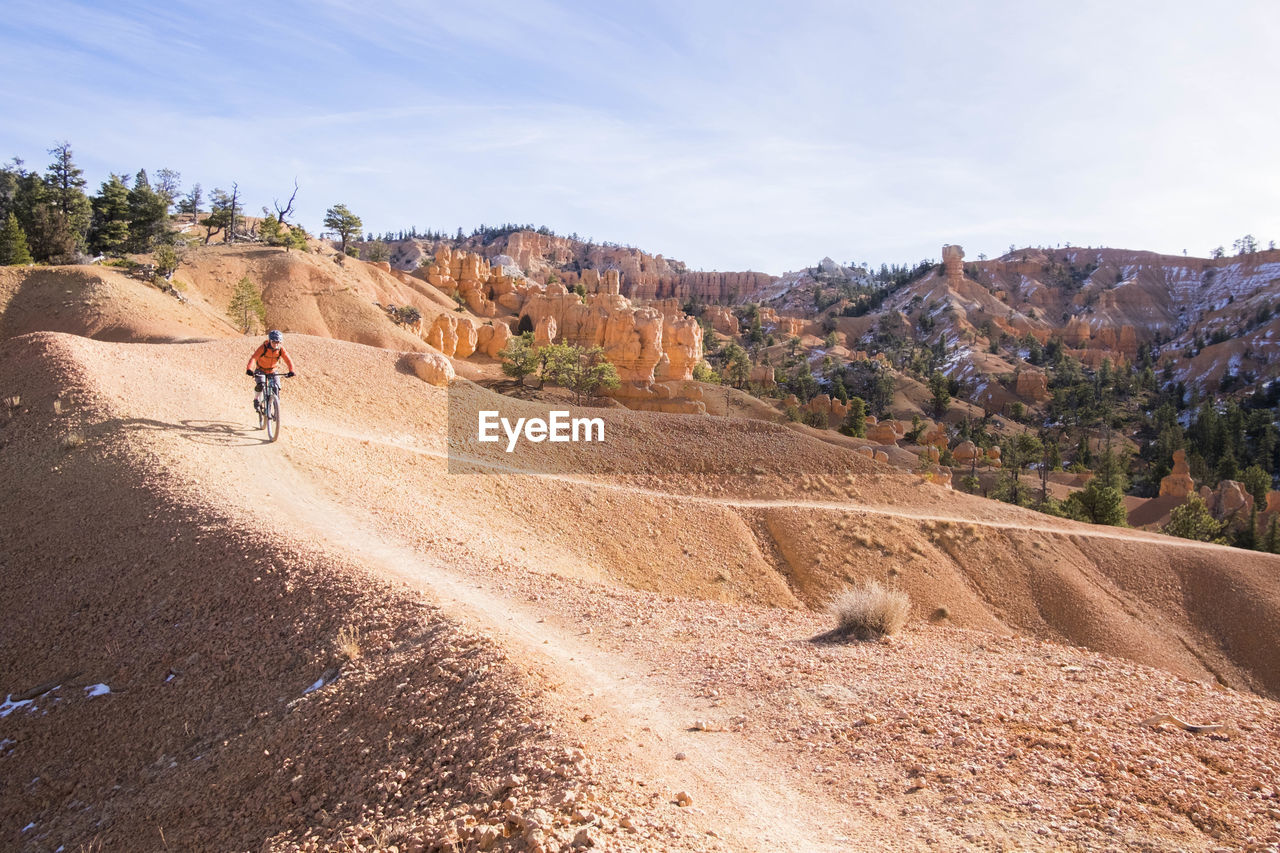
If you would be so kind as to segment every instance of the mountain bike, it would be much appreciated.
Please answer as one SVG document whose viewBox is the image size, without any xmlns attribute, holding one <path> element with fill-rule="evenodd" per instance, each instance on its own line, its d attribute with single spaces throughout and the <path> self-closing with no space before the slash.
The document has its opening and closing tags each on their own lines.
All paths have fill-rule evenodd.
<svg viewBox="0 0 1280 853">
<path fill-rule="evenodd" d="M 258 370 L 255 374 L 255 384 L 259 376 L 263 377 L 263 394 L 258 410 L 258 429 L 266 429 L 269 443 L 276 441 L 279 435 L 280 419 L 280 409 L 279 398 L 280 386 L 279 379 L 283 374 Z"/>
</svg>

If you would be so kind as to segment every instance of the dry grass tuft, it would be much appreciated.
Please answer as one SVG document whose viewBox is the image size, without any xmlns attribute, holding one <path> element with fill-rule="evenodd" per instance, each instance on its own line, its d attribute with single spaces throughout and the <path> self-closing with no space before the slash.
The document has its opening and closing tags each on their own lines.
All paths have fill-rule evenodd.
<svg viewBox="0 0 1280 853">
<path fill-rule="evenodd" d="M 7 408 L 11 410 L 16 410 L 21 404 L 21 397 L 18 395 L 13 395 L 5 398 L 4 402 Z"/>
<path fill-rule="evenodd" d="M 63 404 L 61 399 L 54 399 L 52 406 L 53 413 L 56 415 L 62 414 Z"/>
<path fill-rule="evenodd" d="M 344 626 L 338 633 L 335 643 L 338 655 L 344 660 L 349 661 L 357 660 L 363 654 L 359 643 L 360 637 L 358 628 L 354 626 Z"/>
<path fill-rule="evenodd" d="M 872 580 L 840 593 L 831 603 L 831 609 L 838 623 L 833 633 L 840 637 L 869 640 L 897 633 L 905 625 L 910 607 L 909 597 L 905 591 L 884 587 L 878 581 Z"/>
<path fill-rule="evenodd" d="M 79 447 L 84 443 L 85 439 L 84 435 L 79 432 L 72 432 L 65 435 L 61 441 L 61 446 L 64 451 L 69 451 Z"/>
</svg>

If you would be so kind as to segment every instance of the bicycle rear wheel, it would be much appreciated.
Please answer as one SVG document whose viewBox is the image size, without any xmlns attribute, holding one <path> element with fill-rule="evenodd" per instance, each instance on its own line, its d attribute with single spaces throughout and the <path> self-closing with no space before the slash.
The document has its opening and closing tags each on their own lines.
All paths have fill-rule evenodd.
<svg viewBox="0 0 1280 853">
<path fill-rule="evenodd" d="M 274 395 L 270 395 L 264 401 L 264 415 L 268 441 L 272 442 L 276 441 L 279 435 L 280 421 L 280 411 L 278 398 Z"/>
</svg>

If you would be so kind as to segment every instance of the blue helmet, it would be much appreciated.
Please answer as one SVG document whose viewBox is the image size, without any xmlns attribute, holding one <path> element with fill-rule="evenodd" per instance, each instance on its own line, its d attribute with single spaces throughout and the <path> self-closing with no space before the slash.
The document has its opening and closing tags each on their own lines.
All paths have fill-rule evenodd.
<svg viewBox="0 0 1280 853">
<path fill-rule="evenodd" d="M 273 342 L 278 343 L 282 342 L 282 333 L 278 330 L 271 330 L 268 334 L 268 339 Z"/>
</svg>

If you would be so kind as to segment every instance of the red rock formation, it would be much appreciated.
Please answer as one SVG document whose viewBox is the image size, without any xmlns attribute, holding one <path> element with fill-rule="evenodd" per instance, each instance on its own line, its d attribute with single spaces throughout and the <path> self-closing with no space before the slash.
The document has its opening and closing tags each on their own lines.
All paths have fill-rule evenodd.
<svg viewBox="0 0 1280 853">
<path fill-rule="evenodd" d="M 575 273 L 567 273 L 559 268 L 575 263 L 585 270 L 600 269 L 617 273 L 620 288 L 614 292 L 638 301 L 650 301 L 669 298 L 721 303 L 740 302 L 772 284 L 777 277 L 757 272 L 689 272 L 682 263 L 626 247 L 590 245 L 565 238 L 526 232 L 515 232 L 483 247 L 488 254 L 506 254 L 532 276 L 542 276 L 555 269 L 562 278 L 576 278 Z"/>
<path fill-rule="evenodd" d="M 1184 450 L 1179 449 L 1174 452 L 1172 472 L 1161 480 L 1159 488 L 1159 496 L 1163 497 L 1168 496 L 1184 498 L 1195 491 L 1195 484 L 1189 473 L 1189 468 Z"/>
<path fill-rule="evenodd" d="M 1024 370 L 1018 373 L 1015 392 L 1018 396 L 1038 402 L 1048 400 L 1051 396 L 1047 387 L 1047 377 L 1040 371 Z"/>
<path fill-rule="evenodd" d="M 946 277 L 949 285 L 962 285 L 964 277 L 963 261 L 964 253 L 962 246 L 949 244 L 942 247 L 942 258 Z"/>
<path fill-rule="evenodd" d="M 749 382 L 763 388 L 770 389 L 776 387 L 775 371 L 774 368 L 768 365 L 756 365 L 751 368 L 749 375 Z"/>
<path fill-rule="evenodd" d="M 740 324 L 735 314 L 727 307 L 719 305 L 711 305 L 706 308 L 705 316 L 715 332 L 736 337 L 740 334 Z"/>
<path fill-rule="evenodd" d="M 428 344 L 447 356 L 453 356 L 456 351 L 458 336 L 457 331 L 458 319 L 450 314 L 441 313 L 436 319 L 427 332 L 425 339 Z"/>
<path fill-rule="evenodd" d="M 875 444 L 886 445 L 895 444 L 900 436 L 895 429 L 892 421 L 885 421 L 867 427 L 866 436 L 867 440 Z"/>
<path fill-rule="evenodd" d="M 512 336 L 510 328 L 505 322 L 496 322 L 482 326 L 477 330 L 477 344 L 476 351 L 482 352 L 490 358 L 496 358 L 506 345 Z"/>
</svg>

